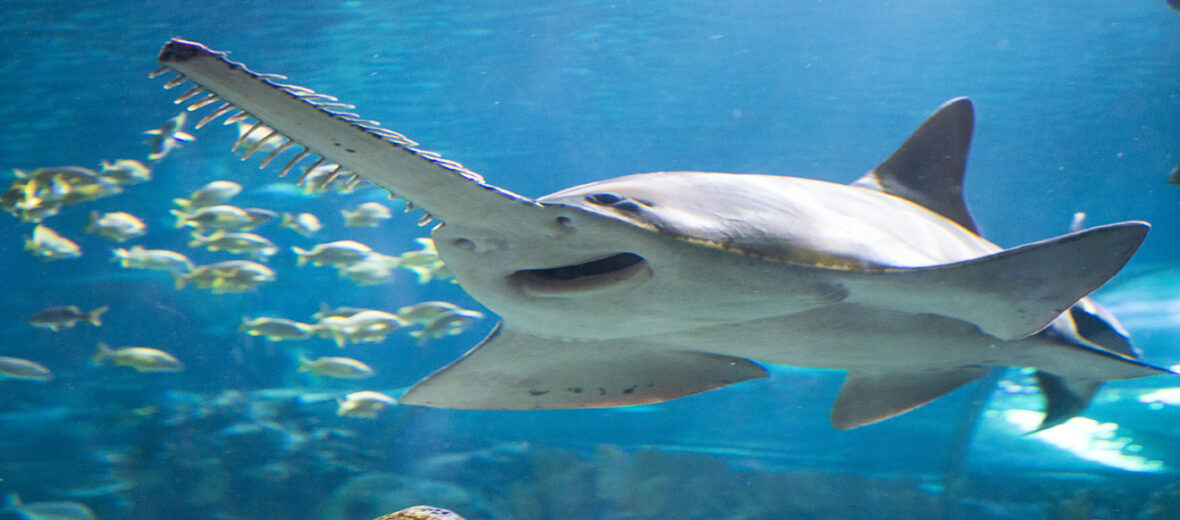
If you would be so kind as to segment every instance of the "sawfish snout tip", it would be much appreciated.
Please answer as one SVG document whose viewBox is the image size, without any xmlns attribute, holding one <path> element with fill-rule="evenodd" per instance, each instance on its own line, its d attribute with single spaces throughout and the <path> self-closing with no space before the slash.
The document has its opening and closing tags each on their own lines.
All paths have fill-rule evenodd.
<svg viewBox="0 0 1180 520">
<path fill-rule="evenodd" d="M 178 37 L 174 37 L 165 44 L 158 55 L 158 61 L 163 63 L 170 62 L 181 62 L 189 60 L 201 54 L 221 54 L 199 43 L 182 39 Z"/>
</svg>

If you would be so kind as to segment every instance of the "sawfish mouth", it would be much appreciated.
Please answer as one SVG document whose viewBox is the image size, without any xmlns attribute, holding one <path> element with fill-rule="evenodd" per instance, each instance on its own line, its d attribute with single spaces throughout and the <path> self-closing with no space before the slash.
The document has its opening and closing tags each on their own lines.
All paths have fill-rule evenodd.
<svg viewBox="0 0 1180 520">
<path fill-rule="evenodd" d="M 531 296 L 550 297 L 579 296 L 630 287 L 650 279 L 652 272 L 645 259 L 633 253 L 620 253 L 586 262 L 542 269 L 531 269 L 518 271 L 509 276 L 510 282 L 519 287 L 522 292 Z"/>
</svg>

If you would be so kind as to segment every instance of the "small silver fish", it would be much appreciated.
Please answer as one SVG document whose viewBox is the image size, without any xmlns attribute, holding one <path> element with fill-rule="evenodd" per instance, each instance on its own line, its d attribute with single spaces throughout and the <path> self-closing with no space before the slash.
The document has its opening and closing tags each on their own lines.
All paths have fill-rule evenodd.
<svg viewBox="0 0 1180 520">
<path fill-rule="evenodd" d="M 338 347 L 344 348 L 349 342 L 358 343 L 380 342 L 385 340 L 386 336 L 394 330 L 407 325 L 406 321 L 394 314 L 382 311 L 372 310 L 365 310 L 346 317 L 330 316 L 320 319 L 317 325 L 317 332 L 321 337 L 333 339 Z"/>
<path fill-rule="evenodd" d="M 223 204 L 231 199 L 242 191 L 242 186 L 236 182 L 221 180 L 217 180 L 209 183 L 191 193 L 188 199 L 178 198 L 173 200 L 174 204 L 180 207 L 183 212 L 191 212 L 203 207 L 213 206 Z"/>
<path fill-rule="evenodd" d="M 74 326 L 80 322 L 89 323 L 97 327 L 102 325 L 101 316 L 110 308 L 106 306 L 99 307 L 88 312 L 84 312 L 74 305 L 48 308 L 36 313 L 27 320 L 31 325 L 56 331 Z"/>
<path fill-rule="evenodd" d="M 43 261 L 48 261 L 80 257 L 82 253 L 81 248 L 74 242 L 63 237 L 54 230 L 43 225 L 39 225 L 34 228 L 32 235 L 26 237 L 25 249 L 33 256 Z"/>
<path fill-rule="evenodd" d="M 460 309 L 444 313 L 425 323 L 422 329 L 411 331 L 410 335 L 416 339 L 416 344 L 420 346 L 430 339 L 438 339 L 450 335 L 457 335 L 463 332 L 476 321 L 484 317 L 483 313 L 477 311 Z"/>
<path fill-rule="evenodd" d="M 139 372 L 178 372 L 183 371 L 185 365 L 172 355 L 159 349 L 144 347 L 128 347 L 113 349 L 101 341 L 97 346 L 96 353 L 91 357 L 91 361 L 98 365 L 127 366 L 132 368 Z"/>
<path fill-rule="evenodd" d="M 316 331 L 315 326 L 283 318 L 260 317 L 252 319 L 244 316 L 239 330 L 251 336 L 260 336 L 270 341 L 297 340 L 307 339 Z"/>
<path fill-rule="evenodd" d="M 314 376 L 348 379 L 361 379 L 375 376 L 375 371 L 365 363 L 355 359 L 343 357 L 322 357 L 312 360 L 301 356 L 298 371 L 307 372 Z"/>
<path fill-rule="evenodd" d="M 292 247 L 293 252 L 297 255 L 297 265 L 301 266 L 309 262 L 316 266 L 333 265 L 338 267 L 352 265 L 365 259 L 374 252 L 369 246 L 352 240 L 342 240 L 317 245 L 310 250 L 305 250 L 298 247 Z"/>
<path fill-rule="evenodd" d="M 367 311 L 374 311 L 375 309 L 345 306 L 333 308 L 324 303 L 320 303 L 320 310 L 311 317 L 318 321 L 330 317 L 336 317 L 345 318 Z"/>
<path fill-rule="evenodd" d="M 270 221 L 279 216 L 278 213 L 271 210 L 259 208 L 242 208 L 250 217 L 250 222 L 249 229 Z"/>
<path fill-rule="evenodd" d="M 275 272 L 264 265 L 255 262 L 242 260 L 232 260 L 203 266 L 198 266 L 188 273 L 176 276 L 176 290 L 184 289 L 185 284 L 191 282 L 199 289 L 210 289 L 214 294 L 231 293 L 239 293 L 249 291 L 263 283 L 272 282 L 276 279 Z"/>
<path fill-rule="evenodd" d="M 336 415 L 348 417 L 376 419 L 379 412 L 397 403 L 392 397 L 375 391 L 360 391 L 348 395 L 338 400 L 339 406 Z"/>
<path fill-rule="evenodd" d="M 99 176 L 104 179 L 123 185 L 135 184 L 151 180 L 151 170 L 140 161 L 131 159 L 116 159 L 114 162 L 102 161 Z"/>
<path fill-rule="evenodd" d="M 284 139 L 274 138 L 279 136 L 271 137 L 274 131 L 266 126 L 244 120 L 237 122 L 237 129 L 239 137 L 240 145 L 234 146 L 247 150 L 254 148 L 254 153 L 258 153 L 264 156 L 278 149 L 283 143 Z M 262 142 L 263 138 L 267 141 Z"/>
<path fill-rule="evenodd" d="M 39 207 L 70 205 L 81 202 L 85 202 L 122 193 L 123 189 L 118 183 L 103 177 L 97 172 L 89 168 L 74 166 L 61 166 L 40 168 L 27 173 L 15 169 L 18 180 L 12 184 L 25 190 L 25 197 L 19 207 L 27 210 Z"/>
<path fill-rule="evenodd" d="M 123 242 L 146 234 L 146 226 L 142 220 L 131 214 L 124 212 L 110 212 L 101 214 L 97 211 L 92 211 L 87 225 L 83 232 L 89 234 L 93 234 L 114 242 Z"/>
<path fill-rule="evenodd" d="M 182 228 L 186 226 L 192 227 L 201 232 L 216 230 L 244 230 L 252 227 L 253 217 L 245 210 L 236 206 L 224 205 L 218 205 L 201 207 L 190 213 L 179 210 L 170 210 L 176 218 L 175 228 Z"/>
<path fill-rule="evenodd" d="M 401 317 L 405 320 L 412 323 L 425 324 L 433 321 L 439 317 L 445 314 L 456 311 L 461 310 L 459 306 L 449 302 L 441 301 L 427 301 L 403 307 L 397 310 L 397 315 Z"/>
<path fill-rule="evenodd" d="M 19 180 L 45 185 L 49 185 L 53 178 L 69 185 L 87 185 L 101 182 L 100 175 L 94 169 L 78 166 L 57 166 L 38 168 L 29 172 L 14 169 L 14 173 Z"/>
<path fill-rule="evenodd" d="M 147 249 L 137 245 L 129 249 L 117 248 L 112 251 L 112 261 L 118 262 L 122 268 L 157 270 L 181 273 L 191 271 L 194 267 L 192 261 L 186 256 L 171 250 L 155 249 Z"/>
<path fill-rule="evenodd" d="M 344 227 L 375 227 L 379 225 L 381 221 L 392 218 L 392 214 L 389 208 L 377 202 L 370 201 L 361 204 L 352 210 L 340 210 L 345 220 Z"/>
<path fill-rule="evenodd" d="M 4 356 L 0 356 L 0 380 L 5 378 L 45 382 L 53 379 L 53 375 L 49 369 L 38 363 L 26 359 Z"/>
<path fill-rule="evenodd" d="M 301 213 L 297 214 L 287 213 L 283 213 L 279 226 L 283 228 L 288 228 L 306 237 L 310 237 L 323 228 L 321 221 L 314 214 L 308 213 Z"/>
<path fill-rule="evenodd" d="M 392 282 L 394 273 L 388 262 L 372 258 L 379 254 L 375 254 L 371 257 L 351 265 L 341 267 L 338 272 L 340 277 L 346 277 L 359 286 L 367 286 L 384 284 Z"/>
<path fill-rule="evenodd" d="M 152 162 L 158 161 L 166 156 L 181 143 L 194 141 L 195 137 L 182 131 L 187 115 L 183 112 L 168 120 L 158 129 L 145 131 L 145 135 L 151 136 L 147 141 L 151 149 L 148 160 Z"/>
<path fill-rule="evenodd" d="M 218 230 L 207 236 L 194 232 L 188 247 L 204 247 L 210 251 L 225 251 L 236 254 L 246 254 L 252 257 L 264 259 L 275 254 L 279 250 L 269 239 L 253 233 L 230 232 L 228 233 L 223 230 Z"/>
<path fill-rule="evenodd" d="M 354 192 L 358 186 L 373 186 L 366 181 L 354 184 L 349 181 L 353 173 L 342 170 L 338 171 L 339 165 L 332 163 L 324 163 L 306 172 L 300 180 L 304 187 L 303 191 L 307 194 L 320 194 L 329 193 L 346 194 Z"/>
</svg>

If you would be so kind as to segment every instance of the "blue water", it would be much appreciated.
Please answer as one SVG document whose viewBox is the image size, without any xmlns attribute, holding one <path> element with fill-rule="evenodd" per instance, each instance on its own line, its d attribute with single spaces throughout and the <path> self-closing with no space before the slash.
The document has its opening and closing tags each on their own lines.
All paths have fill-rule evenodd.
<svg viewBox="0 0 1180 520">
<path fill-rule="evenodd" d="M 400 215 L 378 228 L 342 228 L 338 211 L 368 200 L 386 201 L 381 191 L 304 198 L 274 189 L 276 166 L 263 171 L 228 152 L 236 133 L 218 124 L 194 132 L 196 137 L 157 164 L 154 179 L 115 197 L 68 207 L 45 223 L 79 243 L 83 258 L 41 263 L 20 250 L 33 225 L 0 214 L 2 355 L 38 360 L 55 372 L 53 383 L 0 380 L 0 491 L 33 501 L 70 500 L 86 503 L 101 518 L 370 518 L 423 501 L 439 501 L 469 518 L 849 518 L 871 506 L 883 517 L 1057 518 L 1053 503 L 1070 497 L 1090 514 L 1114 518 L 1167 518 L 1148 511 L 1179 472 L 1175 405 L 1154 409 L 1138 397 L 1180 381 L 1163 377 L 1108 384 L 1085 417 L 1114 424 L 1158 468 L 1130 470 L 1096 462 L 1020 433 L 1003 411 L 1040 407 L 1018 370 L 999 374 L 894 420 L 846 432 L 831 430 L 826 415 L 841 381 L 838 373 L 775 367 L 773 377 L 666 403 L 628 409 L 523 413 L 393 408 L 374 421 L 336 417 L 334 398 L 361 389 L 397 392 L 459 356 L 492 329 L 492 316 L 465 332 L 418 347 L 405 334 L 343 351 L 375 367 L 379 377 L 365 381 L 318 380 L 294 373 L 296 348 L 320 355 L 340 355 L 329 340 L 271 344 L 236 331 L 242 316 L 284 316 L 308 321 L 321 303 L 390 309 L 432 299 L 482 308 L 453 283 L 418 284 L 405 270 L 389 285 L 354 287 L 327 268 L 297 267 L 287 247 L 348 238 L 393 255 L 415 248 L 417 214 Z M 1052 3 L 923 1 L 849 4 L 829 1 L 755 2 L 317 2 L 211 2 L 34 2 L 7 6 L 0 34 L 0 168 L 25 170 L 147 156 L 142 134 L 179 112 L 159 80 L 149 80 L 160 46 L 173 36 L 199 41 L 251 66 L 357 105 L 357 111 L 484 175 L 490 182 L 530 197 L 628 173 L 674 170 L 768 173 L 850 182 L 885 159 L 936 106 L 955 96 L 971 96 L 978 114 L 964 192 L 977 224 L 990 240 L 1009 247 L 1062 234 L 1074 212 L 1085 211 L 1088 225 L 1140 219 L 1154 224 L 1150 237 L 1121 275 L 1095 295 L 1119 316 L 1150 363 L 1180 364 L 1175 243 L 1180 242 L 1180 188 L 1163 182 L 1180 158 L 1180 15 L 1161 1 Z M 81 232 L 91 211 L 129 211 L 146 220 L 149 234 L 126 245 L 183 250 L 201 265 L 231 257 L 188 248 L 186 232 L 172 228 L 171 201 L 216 178 L 243 184 L 237 205 L 318 213 L 327 228 L 312 240 L 269 225 L 258 229 L 285 249 L 269 262 L 279 280 L 243 295 L 176 289 L 163 273 L 122 270 L 108 260 L 111 244 Z M 142 375 L 88 363 L 97 341 L 162 348 L 186 362 L 183 373 Z M 48 306 L 111 307 L 100 329 L 83 325 L 55 333 L 29 326 L 25 318 Z M 360 481 L 378 491 L 350 500 L 345 484 L 380 472 L 397 475 Z M 130 488 L 92 491 L 113 482 Z"/>
</svg>

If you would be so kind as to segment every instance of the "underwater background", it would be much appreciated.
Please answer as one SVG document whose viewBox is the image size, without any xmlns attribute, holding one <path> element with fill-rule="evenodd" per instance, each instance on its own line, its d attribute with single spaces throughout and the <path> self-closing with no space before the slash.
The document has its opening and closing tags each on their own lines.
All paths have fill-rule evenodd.
<svg viewBox="0 0 1180 520">
<path fill-rule="evenodd" d="M 1177 518 L 1180 508 L 1180 378 L 1165 376 L 1106 384 L 1082 418 L 1037 435 L 1023 435 L 1037 423 L 1041 402 L 1028 371 L 1008 368 L 901 417 L 849 431 L 832 430 L 827 415 L 843 374 L 773 365 L 771 377 L 660 404 L 612 409 L 534 412 L 446 410 L 393 405 L 371 418 L 339 416 L 337 398 L 367 389 L 392 395 L 461 355 L 493 328 L 494 314 L 422 343 L 401 329 L 381 341 L 338 348 L 330 337 L 276 342 L 238 330 L 244 317 L 281 317 L 308 323 L 325 306 L 395 310 L 429 300 L 485 311 L 455 284 L 398 268 L 386 283 L 363 286 L 327 267 L 299 265 L 291 249 L 347 238 L 394 257 L 420 249 L 429 229 L 379 189 L 309 191 L 231 150 L 238 134 L 218 121 L 196 131 L 184 128 L 195 137 L 152 164 L 152 180 L 123 186 L 120 194 L 70 205 L 41 222 L 80 246 L 81 257 L 42 262 L 23 249 L 37 223 L 0 214 L 0 355 L 35 361 L 53 371 L 51 380 L 0 379 L 0 518 L 370 519 L 420 502 L 449 508 L 469 519 L 1072 518 Z M 1045 2 L 927 0 L 852 4 L 832 1 L 628 2 L 559 1 L 125 2 L 95 1 L 6 2 L 0 31 L 0 161 L 6 187 L 22 171 L 132 159 L 149 162 L 145 134 L 182 111 L 159 79 L 150 79 L 160 47 L 172 36 L 199 41 L 260 72 L 286 74 L 292 82 L 357 105 L 356 111 L 485 176 L 491 183 L 534 198 L 570 186 L 636 172 L 683 170 L 779 174 L 850 183 L 882 161 L 942 102 L 969 95 L 978 113 L 964 192 L 983 235 L 1005 248 L 1062 234 L 1079 211 L 1089 226 L 1134 219 L 1153 223 L 1151 235 L 1122 273 L 1093 296 L 1119 318 L 1150 364 L 1180 365 L 1180 187 L 1165 182 L 1180 158 L 1180 15 L 1161 0 Z M 183 252 L 198 266 L 240 257 L 190 246 L 190 229 L 176 227 L 175 201 L 214 180 L 234 181 L 244 188 L 230 203 L 277 213 L 315 213 L 324 228 L 309 238 L 268 221 L 253 229 L 280 248 L 266 263 L 276 279 L 241 293 L 177 286 L 168 272 L 120 268 L 111 251 L 134 246 Z M 92 361 L 99 344 L 159 348 L 183 363 L 183 372 L 144 372 Z M 147 234 L 118 244 L 85 232 L 92 212 L 129 212 L 147 224 Z M 377 371 L 368 379 L 326 378 L 298 371 L 300 357 L 350 356 Z M 107 305 L 99 327 L 84 323 L 54 331 L 28 323 L 38 311 L 69 304 L 86 311 Z M 394 213 L 375 227 L 346 227 L 340 211 L 380 202 Z"/>
</svg>

